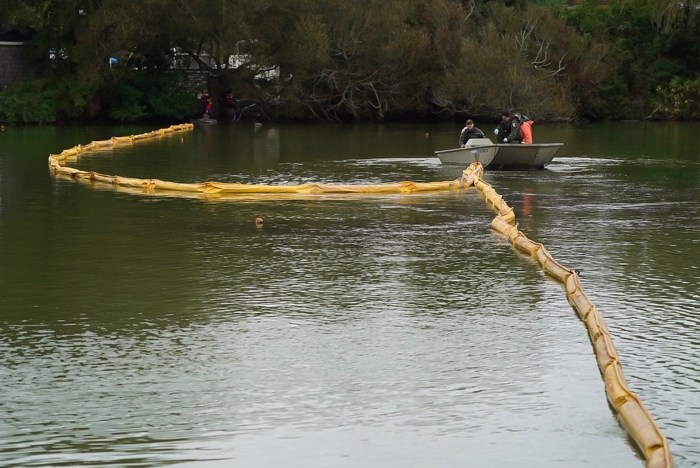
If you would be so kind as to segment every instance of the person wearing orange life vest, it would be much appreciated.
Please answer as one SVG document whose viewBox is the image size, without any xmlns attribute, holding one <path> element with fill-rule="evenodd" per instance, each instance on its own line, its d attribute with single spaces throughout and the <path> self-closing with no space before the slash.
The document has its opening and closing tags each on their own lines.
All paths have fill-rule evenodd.
<svg viewBox="0 0 700 468">
<path fill-rule="evenodd" d="M 520 127 L 520 131 L 522 139 L 521 144 L 533 144 L 532 127 L 534 121 L 530 119 L 527 115 L 523 114 L 518 114 L 521 122 Z"/>
</svg>

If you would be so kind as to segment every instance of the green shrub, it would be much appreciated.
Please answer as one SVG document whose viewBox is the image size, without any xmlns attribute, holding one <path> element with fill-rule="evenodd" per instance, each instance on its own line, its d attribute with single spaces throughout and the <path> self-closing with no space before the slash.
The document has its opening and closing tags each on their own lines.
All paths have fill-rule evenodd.
<svg viewBox="0 0 700 468">
<path fill-rule="evenodd" d="M 656 95 L 655 99 L 658 111 L 670 118 L 675 119 L 700 119 L 700 79 L 694 80 L 685 80 L 678 76 L 674 76 L 667 86 L 659 85 L 656 90 Z"/>
<path fill-rule="evenodd" d="M 130 122 L 147 119 L 181 119 L 185 118 L 195 97 L 180 87 L 177 75 L 166 73 L 150 73 L 134 70 L 130 70 L 118 75 L 114 75 L 103 91 L 108 117 L 119 121 Z"/>
<path fill-rule="evenodd" d="M 46 79 L 38 79 L 13 85 L 0 92 L 0 121 L 12 124 L 44 124 L 66 119 L 70 120 L 82 116 L 87 99 L 87 91 L 72 80 L 57 81 Z"/>
<path fill-rule="evenodd" d="M 37 80 L 12 86 L 0 92 L 0 121 L 7 123 L 14 124 L 30 123 L 41 124 L 53 122 L 57 121 L 57 110 L 55 105 L 56 99 L 56 94 L 54 90 L 46 88 L 44 81 Z"/>
</svg>

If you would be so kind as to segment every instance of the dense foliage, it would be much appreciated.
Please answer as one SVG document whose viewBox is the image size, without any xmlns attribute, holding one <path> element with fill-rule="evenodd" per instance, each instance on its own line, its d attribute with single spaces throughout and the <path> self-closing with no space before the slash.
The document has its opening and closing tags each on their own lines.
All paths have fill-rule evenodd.
<svg viewBox="0 0 700 468">
<path fill-rule="evenodd" d="M 32 47 L 40 78 L 0 91 L 0 121 L 41 123 L 63 120 L 105 118 L 123 121 L 163 118 L 181 120 L 202 114 L 196 95 L 207 88 L 218 112 L 224 94 L 232 91 L 239 100 L 239 111 L 251 107 L 262 117 L 278 119 L 359 120 L 439 119 L 465 115 L 492 118 L 504 107 L 519 109 L 541 120 L 648 118 L 700 119 L 700 0 L 613 0 L 600 7 L 596 1 L 568 2 L 564 0 L 311 0 L 206 0 L 7 0 L 0 12 L 0 29 L 36 32 Z"/>
</svg>

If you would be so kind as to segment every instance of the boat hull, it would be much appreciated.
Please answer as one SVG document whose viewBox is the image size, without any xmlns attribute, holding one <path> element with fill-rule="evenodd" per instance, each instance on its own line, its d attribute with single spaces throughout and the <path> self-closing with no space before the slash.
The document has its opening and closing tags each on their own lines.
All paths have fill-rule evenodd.
<svg viewBox="0 0 700 468">
<path fill-rule="evenodd" d="M 526 170 L 541 169 L 548 165 L 558 153 L 564 143 L 526 144 L 493 144 L 487 139 L 479 139 L 465 148 L 460 148 L 437 151 L 435 153 L 443 164 L 466 166 L 474 162 L 480 162 L 484 168 L 500 170 Z"/>
</svg>

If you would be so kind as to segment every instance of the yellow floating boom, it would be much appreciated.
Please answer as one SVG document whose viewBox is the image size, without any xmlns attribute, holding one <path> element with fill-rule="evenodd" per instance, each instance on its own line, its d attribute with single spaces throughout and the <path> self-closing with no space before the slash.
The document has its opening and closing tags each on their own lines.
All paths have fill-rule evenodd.
<svg viewBox="0 0 700 468">
<path fill-rule="evenodd" d="M 325 194 L 405 194 L 430 191 L 455 190 L 472 186 L 478 190 L 497 213 L 491 224 L 492 229 L 506 237 L 516 250 L 532 257 L 544 272 L 564 285 L 568 301 L 586 326 L 603 380 L 608 401 L 616 412 L 621 423 L 640 449 L 649 468 L 668 468 L 674 466 L 667 440 L 637 395 L 628 388 L 616 350 L 602 316 L 584 293 L 577 272 L 557 262 L 542 244 L 528 239 L 516 226 L 514 212 L 492 186 L 483 180 L 483 167 L 478 163 L 473 163 L 463 171 L 462 177 L 456 180 L 439 182 L 405 182 L 366 185 L 310 183 L 298 185 L 272 185 L 211 182 L 193 183 L 182 183 L 107 175 L 77 169 L 61 165 L 82 155 L 124 145 L 129 145 L 155 138 L 193 130 L 193 124 L 181 124 L 143 134 L 118 137 L 77 146 L 49 156 L 49 166 L 52 174 L 91 184 L 102 184 L 134 191 L 143 194 L 157 194 L 181 196 L 201 196 L 206 198 L 239 197 L 247 195 L 290 196 Z"/>
<path fill-rule="evenodd" d="M 438 182 L 420 182 L 406 181 L 382 184 L 333 184 L 311 183 L 295 185 L 276 185 L 228 183 L 210 181 L 198 183 L 183 183 L 164 181 L 156 179 L 143 179 L 101 174 L 93 171 L 85 171 L 61 165 L 69 160 L 73 160 L 82 155 L 120 145 L 132 144 L 170 134 L 192 130 L 193 124 L 180 124 L 164 129 L 143 134 L 121 137 L 113 137 L 109 140 L 95 141 L 85 145 L 80 145 L 49 156 L 49 167 L 55 176 L 66 176 L 79 181 L 105 184 L 128 189 L 137 189 L 146 194 L 155 194 L 160 193 L 172 195 L 179 192 L 200 195 L 207 198 L 217 198 L 231 196 L 257 194 L 265 195 L 278 194 L 290 195 L 345 194 L 404 194 L 433 191 L 456 190 L 464 187 L 464 179 Z"/>
<path fill-rule="evenodd" d="M 545 273 L 564 284 L 568 300 L 586 326 L 594 351 L 599 369 L 603 378 L 608 401 L 617 413 L 619 420 L 641 451 L 649 468 L 666 468 L 674 466 L 667 440 L 638 396 L 629 389 L 624 377 L 618 355 L 602 316 L 583 291 L 578 273 L 558 263 L 541 243 L 533 242 L 517 229 L 512 211 L 503 200 L 489 184 L 480 179 L 476 184 L 477 188 L 499 213 L 492 221 L 492 228 L 507 238 L 514 248 L 523 253 L 528 254 L 534 259 Z M 464 171 L 465 180 L 473 180 L 473 174 L 481 174 L 483 170 L 478 163 L 474 163 Z"/>
</svg>

